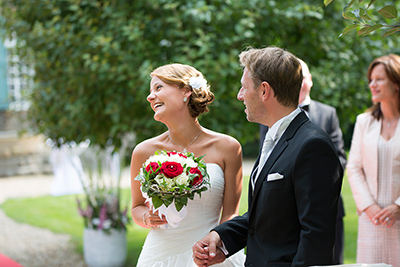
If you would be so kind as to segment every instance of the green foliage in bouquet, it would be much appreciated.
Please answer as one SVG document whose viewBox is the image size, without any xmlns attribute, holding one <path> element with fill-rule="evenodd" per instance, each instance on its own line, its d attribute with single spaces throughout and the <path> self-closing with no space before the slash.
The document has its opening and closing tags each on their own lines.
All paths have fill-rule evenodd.
<svg viewBox="0 0 400 267">
<path fill-rule="evenodd" d="M 163 150 L 157 152 L 146 161 L 141 169 L 139 174 L 135 179 L 141 181 L 141 190 L 144 196 L 151 199 L 153 206 L 157 209 L 163 204 L 167 207 L 174 202 L 177 211 L 180 211 L 183 207 L 187 205 L 189 199 L 193 200 L 197 193 L 201 198 L 201 192 L 208 190 L 210 185 L 209 176 L 206 170 L 206 166 L 203 160 L 204 155 L 196 158 L 193 153 L 182 153 L 173 151 L 169 152 Z"/>
</svg>

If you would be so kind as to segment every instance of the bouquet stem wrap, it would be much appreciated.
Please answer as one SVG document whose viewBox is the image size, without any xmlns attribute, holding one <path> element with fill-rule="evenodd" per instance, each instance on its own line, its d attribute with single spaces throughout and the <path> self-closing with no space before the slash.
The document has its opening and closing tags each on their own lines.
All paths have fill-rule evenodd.
<svg viewBox="0 0 400 267">
<path fill-rule="evenodd" d="M 158 210 L 158 215 L 161 219 L 163 214 L 168 222 L 168 225 L 162 225 L 160 228 L 166 228 L 170 226 L 174 228 L 178 227 L 182 219 L 186 217 L 187 213 L 187 207 L 183 206 L 181 210 L 179 212 L 176 208 L 174 201 L 168 207 L 163 204 L 157 208 L 155 208 L 152 202 L 152 199 L 147 196 L 147 194 L 142 192 L 142 196 L 146 198 L 146 202 L 149 202 L 152 208 L 151 208 L 153 213 L 157 212 Z"/>
</svg>

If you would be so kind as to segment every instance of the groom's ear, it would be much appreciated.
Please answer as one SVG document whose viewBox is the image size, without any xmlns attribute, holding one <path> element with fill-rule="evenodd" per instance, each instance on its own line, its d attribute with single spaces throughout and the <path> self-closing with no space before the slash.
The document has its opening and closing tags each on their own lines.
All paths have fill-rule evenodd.
<svg viewBox="0 0 400 267">
<path fill-rule="evenodd" d="M 271 86 L 270 86 L 268 82 L 264 81 L 260 84 L 260 92 L 262 100 L 262 101 L 266 101 L 269 97 L 273 97 L 274 95 L 274 93 Z"/>
</svg>

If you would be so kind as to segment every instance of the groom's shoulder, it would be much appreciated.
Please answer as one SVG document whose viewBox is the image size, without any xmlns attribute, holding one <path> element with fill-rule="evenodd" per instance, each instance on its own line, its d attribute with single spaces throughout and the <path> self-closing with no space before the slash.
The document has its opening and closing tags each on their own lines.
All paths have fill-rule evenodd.
<svg viewBox="0 0 400 267">
<path fill-rule="evenodd" d="M 300 139 L 304 141 L 302 142 L 306 142 L 309 140 L 321 139 L 325 140 L 330 138 L 325 131 L 320 128 L 320 127 L 310 120 L 309 120 L 300 125 L 300 126 L 297 130 L 294 136 L 294 139 Z"/>
</svg>

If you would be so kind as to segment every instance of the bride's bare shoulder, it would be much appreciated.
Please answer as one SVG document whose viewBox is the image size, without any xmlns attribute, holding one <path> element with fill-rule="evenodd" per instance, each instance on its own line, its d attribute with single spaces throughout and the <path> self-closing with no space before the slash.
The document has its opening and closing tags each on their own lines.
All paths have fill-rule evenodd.
<svg viewBox="0 0 400 267">
<path fill-rule="evenodd" d="M 147 158 L 152 155 L 153 155 L 155 151 L 163 149 L 163 141 L 164 137 L 162 136 L 165 134 L 161 134 L 161 135 L 148 139 L 145 140 L 136 145 L 133 150 L 132 155 L 134 157 Z"/>
<path fill-rule="evenodd" d="M 236 150 L 241 148 L 241 145 L 238 140 L 231 136 L 226 134 L 215 132 L 216 131 L 207 130 L 207 132 L 211 138 L 211 139 L 215 146 L 216 146 L 220 149 L 226 150 Z"/>
</svg>

